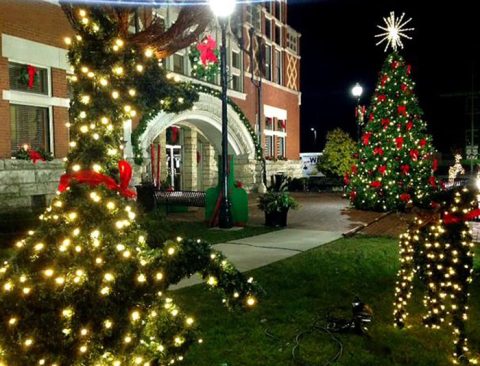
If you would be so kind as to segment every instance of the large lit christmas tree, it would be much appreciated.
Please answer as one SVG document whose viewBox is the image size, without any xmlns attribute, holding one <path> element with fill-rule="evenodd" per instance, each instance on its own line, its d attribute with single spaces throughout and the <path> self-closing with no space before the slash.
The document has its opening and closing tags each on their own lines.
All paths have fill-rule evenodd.
<svg viewBox="0 0 480 366">
<path fill-rule="evenodd" d="M 434 176 L 436 165 L 431 136 L 426 133 L 426 124 L 422 117 L 423 113 L 414 92 L 415 85 L 411 77 L 411 68 L 397 51 L 399 46 L 403 46 L 402 37 L 409 38 L 405 32 L 410 31 L 404 27 L 410 20 L 404 21 L 404 15 L 397 19 L 393 13 L 385 20 L 387 27 L 379 27 L 386 32 L 379 35 L 387 42 L 387 49 L 390 45 L 394 50 L 387 57 L 380 74 L 371 105 L 367 111 L 367 120 L 359 146 L 358 161 L 346 177 L 348 194 L 354 206 L 361 209 L 384 211 L 403 208 L 410 203 L 423 206 L 429 205 L 431 196 L 438 188 L 438 183 Z"/>
<path fill-rule="evenodd" d="M 155 249 L 148 246 L 146 235 L 136 224 L 134 194 L 128 187 L 131 171 L 130 165 L 122 159 L 123 125 L 138 114 L 150 114 L 160 111 L 177 112 L 191 107 L 197 96 L 186 84 L 177 83 L 165 74 L 156 56 L 165 56 L 175 51 L 174 43 L 181 49 L 190 39 L 186 35 L 193 27 L 194 15 L 205 16 L 205 10 L 187 9 L 181 12 L 172 32 L 160 33 L 160 29 L 152 23 L 154 32 L 141 32 L 135 35 L 128 35 L 128 10 L 108 7 L 79 9 L 64 5 L 64 9 L 76 32 L 75 38 L 65 40 L 69 46 L 69 59 L 72 66 L 71 147 L 57 197 L 43 215 L 37 227 L 23 240 L 16 243 L 13 257 L 0 263 L 0 366 L 46 365 L 51 366 L 121 366 L 132 365 L 151 366 L 172 364 L 182 360 L 187 349 L 197 339 L 194 330 L 194 319 L 182 313 L 165 291 L 183 278 L 199 272 L 209 285 L 220 290 L 227 305 L 249 307 L 255 304 L 255 285 L 241 274 L 219 253 L 213 252 L 205 242 L 181 239 L 161 244 Z M 146 44 L 162 38 L 166 48 L 155 45 L 151 49 Z"/>
</svg>

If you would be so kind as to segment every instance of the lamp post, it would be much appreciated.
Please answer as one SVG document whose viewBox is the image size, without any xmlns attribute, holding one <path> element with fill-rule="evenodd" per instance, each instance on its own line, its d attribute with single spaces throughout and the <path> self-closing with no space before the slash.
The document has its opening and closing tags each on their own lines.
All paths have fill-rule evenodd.
<svg viewBox="0 0 480 366">
<path fill-rule="evenodd" d="M 316 147 L 317 133 L 316 129 L 315 128 L 311 128 L 312 134 L 313 132 L 314 147 Z"/>
<path fill-rule="evenodd" d="M 356 98 L 357 102 L 356 109 L 358 114 L 359 111 L 358 110 L 360 104 L 360 100 L 363 93 L 363 87 L 357 82 L 351 91 L 352 95 Z M 361 134 L 360 127 L 360 118 L 357 118 L 356 122 L 357 128 L 357 139 L 359 142 L 360 138 L 360 132 Z"/>
<path fill-rule="evenodd" d="M 222 151 L 221 180 L 221 201 L 219 217 L 219 227 L 227 229 L 233 227 L 233 220 L 229 198 L 228 178 L 229 174 L 228 141 L 227 99 L 227 69 L 226 38 L 226 34 L 228 18 L 235 10 L 236 0 L 209 0 L 210 7 L 213 13 L 218 19 L 221 29 L 221 36 L 222 40 L 220 49 L 221 77 L 221 84 L 222 92 L 221 96 L 222 104 Z"/>
</svg>

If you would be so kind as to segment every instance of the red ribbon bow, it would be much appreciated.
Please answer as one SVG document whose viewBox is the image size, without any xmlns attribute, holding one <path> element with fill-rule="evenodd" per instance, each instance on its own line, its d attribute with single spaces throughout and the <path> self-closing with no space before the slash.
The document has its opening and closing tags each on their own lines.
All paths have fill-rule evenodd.
<svg viewBox="0 0 480 366">
<path fill-rule="evenodd" d="M 29 151 L 28 149 L 28 154 L 30 159 L 31 159 L 34 164 L 36 164 L 38 160 L 45 161 L 46 161 L 43 157 L 38 151 L 31 149 Z"/>
<path fill-rule="evenodd" d="M 471 211 L 464 215 L 458 215 L 446 213 L 443 217 L 443 221 L 445 225 L 456 224 L 463 222 L 472 220 L 480 216 L 480 209 L 476 209 Z"/>
<path fill-rule="evenodd" d="M 37 71 L 36 67 L 32 66 L 33 65 L 28 65 L 27 68 L 28 75 L 29 77 L 28 84 L 28 88 L 31 89 L 33 88 L 35 80 L 36 73 Z"/>
<path fill-rule="evenodd" d="M 91 187 L 95 187 L 101 185 L 103 185 L 110 190 L 117 191 L 126 198 L 132 198 L 136 197 L 136 193 L 128 188 L 132 175 L 132 168 L 128 162 L 122 159 L 118 164 L 120 176 L 120 184 L 118 184 L 114 178 L 91 170 L 84 170 L 70 174 L 66 174 L 62 175 L 58 189 L 61 193 L 67 190 L 73 180 L 81 184 L 87 184 Z"/>
<path fill-rule="evenodd" d="M 201 62 L 205 66 L 209 63 L 217 63 L 218 59 L 214 52 L 216 48 L 216 42 L 211 36 L 207 36 L 202 42 L 197 45 L 197 49 L 200 53 Z"/>
</svg>

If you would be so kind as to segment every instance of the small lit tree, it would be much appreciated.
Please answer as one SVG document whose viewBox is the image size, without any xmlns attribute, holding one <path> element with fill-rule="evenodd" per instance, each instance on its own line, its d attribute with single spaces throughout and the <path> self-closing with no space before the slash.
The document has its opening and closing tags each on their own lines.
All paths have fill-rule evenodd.
<svg viewBox="0 0 480 366">
<path fill-rule="evenodd" d="M 211 250 L 209 244 L 199 241 L 178 239 L 153 249 L 148 246 L 146 236 L 136 223 L 135 202 L 129 200 L 135 195 L 128 187 L 131 171 L 129 164 L 121 159 L 123 124 L 138 114 L 155 113 L 159 111 L 177 112 L 191 107 L 198 96 L 187 84 L 177 83 L 166 75 L 158 60 L 190 44 L 193 37 L 209 19 L 205 9 L 192 7 L 182 11 L 172 30 L 163 30 L 154 19 L 150 27 L 135 35 L 128 35 L 129 9 L 104 7 L 79 9 L 63 6 L 76 32 L 74 39 L 66 39 L 73 75 L 69 78 L 74 88 L 70 111 L 71 125 L 71 147 L 66 164 L 66 173 L 61 180 L 58 194 L 28 237 L 16 243 L 14 256 L 0 266 L 0 365 L 17 366 L 36 365 L 77 366 L 166 365 L 181 361 L 189 346 L 196 341 L 193 318 L 184 315 L 165 291 L 183 278 L 199 272 L 209 285 L 220 290 L 227 305 L 250 307 L 255 304 L 255 285 L 241 274 L 219 253 Z"/>
<path fill-rule="evenodd" d="M 357 151 L 357 146 L 354 140 L 350 136 L 349 134 L 339 128 L 337 128 L 327 133 L 326 144 L 321 157 L 317 165 L 318 170 L 328 175 L 332 175 L 340 177 L 348 173 L 356 161 L 354 156 Z"/>
</svg>

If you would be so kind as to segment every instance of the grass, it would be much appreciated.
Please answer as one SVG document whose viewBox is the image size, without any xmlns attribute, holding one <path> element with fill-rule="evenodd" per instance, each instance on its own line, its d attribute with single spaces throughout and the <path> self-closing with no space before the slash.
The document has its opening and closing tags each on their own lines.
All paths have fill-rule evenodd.
<svg viewBox="0 0 480 366">
<path fill-rule="evenodd" d="M 224 310 L 217 297 L 204 291 L 202 285 L 176 291 L 176 298 L 186 311 L 197 318 L 205 340 L 204 344 L 193 347 L 187 358 L 185 366 L 280 366 L 297 365 L 308 366 L 325 365 L 337 352 L 335 345 L 327 335 L 313 334 L 303 339 L 301 351 L 306 363 L 293 363 L 291 354 L 295 335 L 310 326 L 315 319 L 322 318 L 329 312 L 346 317 L 351 317 L 350 303 L 356 294 L 373 308 L 374 318 L 369 338 L 346 333 L 339 336 L 344 345 L 343 357 L 334 365 L 377 366 L 398 365 L 433 366 L 448 365 L 452 346 L 449 330 L 428 331 L 421 324 L 423 292 L 417 288 L 413 297 L 409 321 L 413 327 L 407 330 L 399 330 L 392 327 L 392 306 L 395 278 L 399 263 L 397 241 L 393 239 L 373 237 L 362 237 L 341 240 L 251 272 L 267 292 L 256 310 L 243 314 Z M 477 260 L 476 277 L 472 286 L 468 329 L 471 348 L 478 354 L 480 341 L 480 307 L 479 264 Z"/>
<path fill-rule="evenodd" d="M 205 240 L 211 244 L 224 243 L 228 241 L 241 239 L 247 237 L 263 234 L 279 229 L 262 226 L 249 226 L 236 230 L 221 230 L 209 228 L 204 222 L 189 220 L 184 221 L 170 220 L 160 211 L 155 211 L 147 214 L 143 214 L 140 219 L 140 223 L 147 232 L 150 239 L 150 244 L 154 246 L 158 243 L 162 243 L 166 240 L 179 237 L 199 239 Z"/>
</svg>

